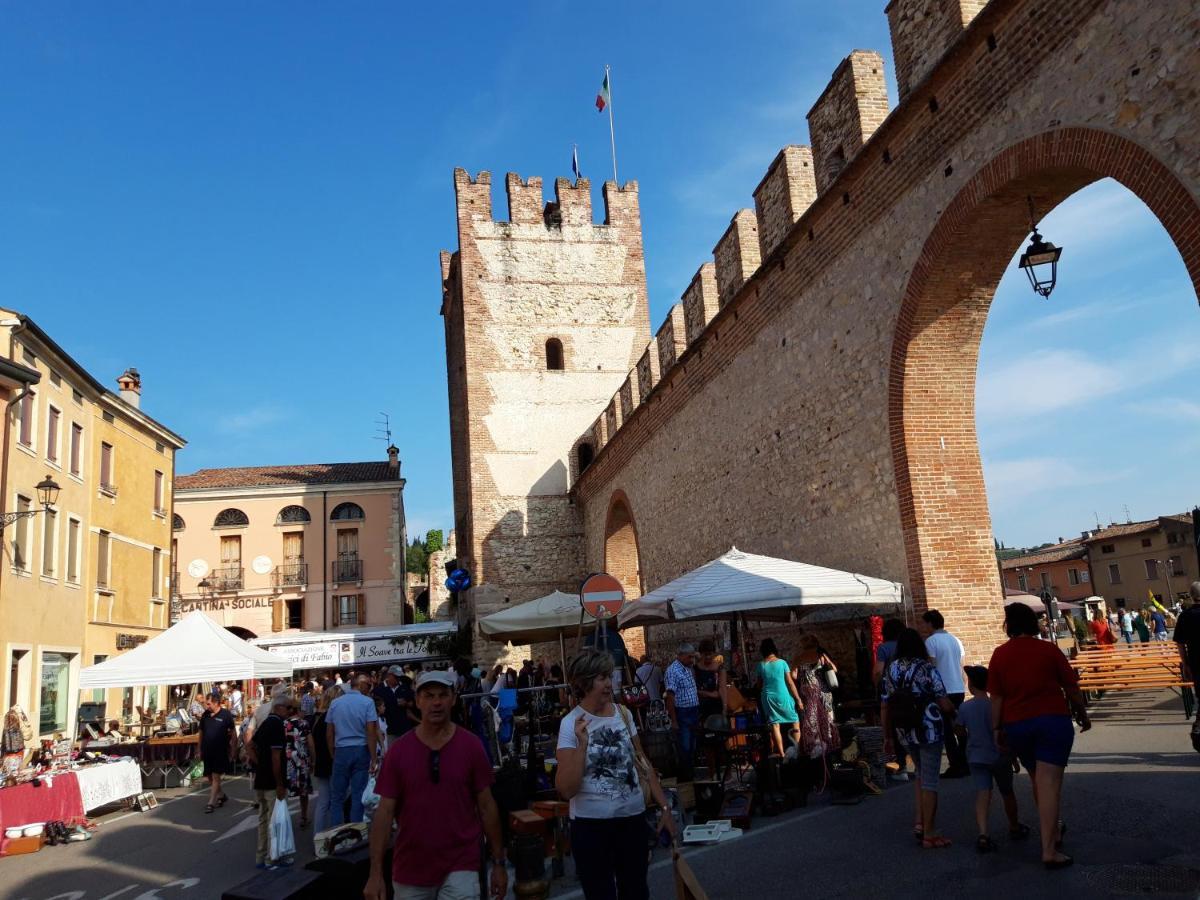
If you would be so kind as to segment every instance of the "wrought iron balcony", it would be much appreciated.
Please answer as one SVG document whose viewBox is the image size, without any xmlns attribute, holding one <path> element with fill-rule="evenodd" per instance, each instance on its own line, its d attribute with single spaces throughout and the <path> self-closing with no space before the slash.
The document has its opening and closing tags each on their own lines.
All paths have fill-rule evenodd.
<svg viewBox="0 0 1200 900">
<path fill-rule="evenodd" d="M 362 582 L 363 563 L 361 559 L 354 557 L 338 559 L 332 562 L 332 580 L 333 584 L 353 583 Z"/>
<path fill-rule="evenodd" d="M 101 480 L 99 487 L 99 491 L 111 497 L 116 497 L 118 493 L 117 485 Z"/>
<path fill-rule="evenodd" d="M 213 569 L 210 573 L 208 579 L 212 589 L 219 592 L 236 591 L 243 589 L 243 577 L 244 569 L 240 567 L 225 567 Z"/>
<path fill-rule="evenodd" d="M 276 566 L 273 571 L 273 586 L 277 589 L 292 587 L 302 587 L 308 583 L 308 563 L 288 563 Z"/>
</svg>

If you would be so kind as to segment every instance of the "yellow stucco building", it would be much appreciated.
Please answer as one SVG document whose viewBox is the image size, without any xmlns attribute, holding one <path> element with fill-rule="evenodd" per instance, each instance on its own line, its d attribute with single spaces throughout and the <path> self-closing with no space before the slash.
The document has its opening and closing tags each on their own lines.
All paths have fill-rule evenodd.
<svg viewBox="0 0 1200 900">
<path fill-rule="evenodd" d="M 5 706 L 21 705 L 40 736 L 73 732 L 79 701 L 106 701 L 106 717 L 130 721 L 137 707 L 159 707 L 164 700 L 162 688 L 136 687 L 78 694 L 79 670 L 136 646 L 168 626 L 172 486 L 175 454 L 185 440 L 140 410 L 140 376 L 130 369 L 119 378 L 117 392 L 103 386 L 27 316 L 0 308 L 0 399 L 6 411 L 0 466 L 0 513 L 33 512 L 4 526 L 0 578 L 0 648 L 5 656 L 1 680 Z M 48 509 L 41 503 L 35 486 L 48 477 L 59 486 L 57 501 Z"/>
</svg>

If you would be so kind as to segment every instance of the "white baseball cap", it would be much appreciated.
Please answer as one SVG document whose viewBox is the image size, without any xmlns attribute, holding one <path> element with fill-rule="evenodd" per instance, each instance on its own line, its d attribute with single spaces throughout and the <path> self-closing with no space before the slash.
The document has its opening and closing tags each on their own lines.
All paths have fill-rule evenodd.
<svg viewBox="0 0 1200 900">
<path fill-rule="evenodd" d="M 457 687 L 457 677 L 454 672 L 442 670 L 428 670 L 419 674 L 416 680 L 415 690 L 419 691 L 422 688 L 428 685 L 438 684 L 453 689 Z"/>
</svg>

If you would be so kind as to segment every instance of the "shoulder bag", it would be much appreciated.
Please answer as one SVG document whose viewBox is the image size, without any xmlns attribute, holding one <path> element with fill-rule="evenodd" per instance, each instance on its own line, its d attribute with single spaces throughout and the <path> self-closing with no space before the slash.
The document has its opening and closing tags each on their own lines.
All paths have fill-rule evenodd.
<svg viewBox="0 0 1200 900">
<path fill-rule="evenodd" d="M 638 745 L 635 741 L 628 710 L 622 705 L 616 704 L 630 740 L 633 759 L 646 808 L 655 805 L 650 785 L 653 775 L 653 767 L 640 750 Z"/>
</svg>

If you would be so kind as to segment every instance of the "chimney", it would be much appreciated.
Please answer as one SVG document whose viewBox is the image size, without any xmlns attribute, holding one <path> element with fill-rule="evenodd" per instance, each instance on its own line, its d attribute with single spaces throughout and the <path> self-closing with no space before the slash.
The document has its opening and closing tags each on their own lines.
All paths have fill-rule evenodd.
<svg viewBox="0 0 1200 900">
<path fill-rule="evenodd" d="M 1061 544 L 1065 542 L 1065 540 L 1062 536 L 1058 536 L 1058 543 Z"/>
<path fill-rule="evenodd" d="M 121 399 L 135 407 L 140 407 L 141 381 L 140 374 L 136 368 L 129 367 L 117 380 Z"/>
<path fill-rule="evenodd" d="M 398 475 L 400 467 L 399 454 L 398 448 L 394 444 L 387 447 L 388 459 L 388 466 L 389 472 Z"/>
<path fill-rule="evenodd" d="M 1092 535 L 1092 531 L 1081 531 L 1081 540 L 1085 540 L 1089 539 Z"/>
</svg>

